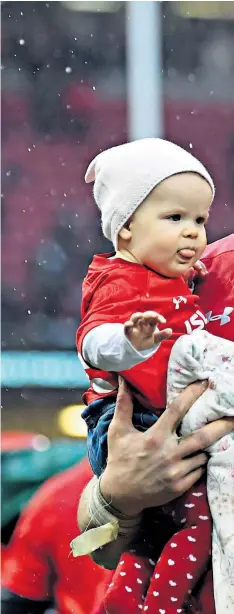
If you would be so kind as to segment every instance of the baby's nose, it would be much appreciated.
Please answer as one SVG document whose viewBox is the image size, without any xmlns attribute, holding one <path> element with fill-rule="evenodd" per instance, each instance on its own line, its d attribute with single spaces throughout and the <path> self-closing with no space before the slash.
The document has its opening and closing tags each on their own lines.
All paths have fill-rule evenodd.
<svg viewBox="0 0 234 614">
<path fill-rule="evenodd" d="M 184 228 L 183 233 L 184 237 L 186 237 L 197 238 L 198 234 L 198 228 L 194 225 L 196 224 L 190 224 Z"/>
</svg>

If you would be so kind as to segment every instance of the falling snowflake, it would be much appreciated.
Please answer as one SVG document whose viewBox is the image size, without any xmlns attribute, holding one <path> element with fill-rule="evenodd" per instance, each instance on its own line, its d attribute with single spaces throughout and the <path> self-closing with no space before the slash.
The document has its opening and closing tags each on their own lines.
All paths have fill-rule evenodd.
<svg viewBox="0 0 234 614">
<path fill-rule="evenodd" d="M 25 45 L 25 40 L 23 39 L 19 39 L 19 43 L 21 46 Z"/>
<path fill-rule="evenodd" d="M 191 143 L 189 143 L 189 148 L 192 149 L 193 148 L 193 144 Z"/>
<path fill-rule="evenodd" d="M 72 72 L 72 68 L 69 66 L 68 65 L 65 69 L 65 72 L 69 74 L 70 73 Z"/>
</svg>

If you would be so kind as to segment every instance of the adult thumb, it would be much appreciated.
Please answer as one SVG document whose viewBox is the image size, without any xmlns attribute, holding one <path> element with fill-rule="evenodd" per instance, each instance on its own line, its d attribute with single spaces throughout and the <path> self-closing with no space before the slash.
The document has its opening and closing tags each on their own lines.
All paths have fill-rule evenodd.
<svg viewBox="0 0 234 614">
<path fill-rule="evenodd" d="M 119 385 L 118 392 L 116 400 L 116 405 L 114 415 L 112 422 L 113 423 L 120 428 L 122 427 L 125 431 L 130 428 L 134 428 L 132 423 L 133 409 L 133 402 L 131 393 L 124 379 L 119 375 L 118 381 Z"/>
</svg>

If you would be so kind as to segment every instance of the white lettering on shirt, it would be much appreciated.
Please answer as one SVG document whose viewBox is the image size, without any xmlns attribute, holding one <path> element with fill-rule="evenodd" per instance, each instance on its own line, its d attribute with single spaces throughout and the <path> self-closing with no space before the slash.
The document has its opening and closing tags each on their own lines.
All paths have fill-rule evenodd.
<svg viewBox="0 0 234 614">
<path fill-rule="evenodd" d="M 220 320 L 220 326 L 222 326 L 230 322 L 231 320 L 230 315 L 234 310 L 234 308 L 232 307 L 225 307 L 225 308 L 222 314 L 212 315 L 213 313 L 214 312 L 210 311 L 206 314 L 207 322 Z"/>
<path fill-rule="evenodd" d="M 206 317 L 203 315 L 201 311 L 197 310 L 189 319 L 185 321 L 185 325 L 187 333 L 187 334 L 191 334 L 192 333 L 194 329 L 204 329 L 204 328 L 207 323 Z"/>
<path fill-rule="evenodd" d="M 179 297 L 175 297 L 173 298 L 173 302 L 175 305 L 175 310 L 178 310 L 179 308 L 181 302 L 182 304 L 182 302 L 186 304 L 187 302 L 187 298 L 182 296 L 177 296 Z"/>
</svg>

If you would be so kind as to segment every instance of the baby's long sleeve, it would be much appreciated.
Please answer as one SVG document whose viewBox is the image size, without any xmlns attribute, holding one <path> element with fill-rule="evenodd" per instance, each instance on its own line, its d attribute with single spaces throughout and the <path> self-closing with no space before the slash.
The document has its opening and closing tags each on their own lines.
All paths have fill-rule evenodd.
<svg viewBox="0 0 234 614">
<path fill-rule="evenodd" d="M 117 323 L 104 323 L 91 330 L 84 338 L 82 350 L 82 359 L 93 367 L 108 371 L 117 372 L 123 371 L 131 368 L 150 358 L 157 350 L 160 344 L 156 344 L 152 349 L 144 350 L 140 352 L 135 349 L 129 341 L 124 332 L 124 328 L 123 324 Z"/>
</svg>

